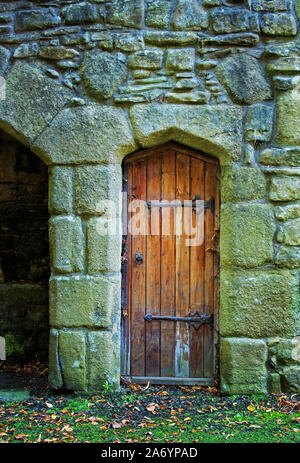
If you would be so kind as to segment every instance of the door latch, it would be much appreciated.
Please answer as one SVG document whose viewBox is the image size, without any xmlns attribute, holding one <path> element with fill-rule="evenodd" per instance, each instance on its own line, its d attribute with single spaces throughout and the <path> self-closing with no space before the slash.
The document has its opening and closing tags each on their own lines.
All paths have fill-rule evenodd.
<svg viewBox="0 0 300 463">
<path fill-rule="evenodd" d="M 138 265 L 144 264 L 143 263 L 143 254 L 141 253 L 136 253 L 135 259 L 135 263 Z"/>
</svg>

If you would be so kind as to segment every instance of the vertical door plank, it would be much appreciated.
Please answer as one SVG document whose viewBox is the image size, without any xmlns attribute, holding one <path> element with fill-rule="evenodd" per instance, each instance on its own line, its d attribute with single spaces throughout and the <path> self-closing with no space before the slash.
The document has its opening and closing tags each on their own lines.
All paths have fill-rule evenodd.
<svg viewBox="0 0 300 463">
<path fill-rule="evenodd" d="M 161 314 L 164 316 L 176 316 L 175 303 L 175 254 L 176 250 L 175 248 L 176 242 L 174 234 L 174 210 L 170 207 L 166 207 L 161 210 L 162 223 L 161 248 Z M 171 322 L 161 322 L 161 371 L 160 375 L 164 377 L 170 377 L 174 376 L 175 333 L 175 323 Z M 175 201 L 175 152 L 171 150 L 166 150 L 162 158 L 162 173 L 161 200 L 171 201 Z"/>
<path fill-rule="evenodd" d="M 187 316 L 189 313 L 189 255 L 190 248 L 185 243 L 187 237 L 184 232 L 184 213 L 183 208 L 176 208 L 177 214 L 182 212 L 181 230 L 181 234 L 176 235 L 176 316 L 183 317 Z M 189 377 L 189 356 L 190 352 L 189 337 L 189 324 L 182 322 L 176 322 L 176 329 L 175 365 L 175 377 Z M 189 183 L 190 175 L 190 157 L 177 152 L 176 159 L 176 199 L 182 201 L 190 199 L 190 187 Z"/>
<path fill-rule="evenodd" d="M 192 215 L 192 226 L 194 230 L 197 226 L 197 232 L 199 235 L 199 244 L 190 248 L 191 257 L 190 276 L 190 306 L 193 313 L 197 310 L 201 313 L 204 311 L 204 235 L 204 210 L 198 216 L 194 211 Z M 199 378 L 203 377 L 203 340 L 204 328 L 202 325 L 197 331 L 191 326 L 190 333 L 190 377 Z M 192 200 L 197 194 L 203 201 L 204 197 L 204 180 L 205 166 L 203 161 L 195 158 L 191 158 L 191 192 L 190 196 Z"/>
<path fill-rule="evenodd" d="M 215 245 L 214 214 L 209 208 L 205 212 L 205 302 L 207 315 L 211 314 L 214 310 L 214 277 Z M 214 348 L 213 344 L 214 340 L 214 332 L 209 325 L 204 325 L 204 377 L 214 377 Z M 205 168 L 205 200 L 210 200 L 211 198 L 215 198 L 215 183 L 217 171 L 216 166 L 212 164 L 206 163 Z"/>
<path fill-rule="evenodd" d="M 131 235 L 131 285 L 130 289 L 131 297 L 131 309 L 130 313 L 131 331 L 131 375 L 137 376 L 141 376 L 145 375 L 145 323 L 144 319 L 145 311 L 145 302 L 146 260 L 146 236 L 141 234 L 136 235 Z M 131 168 L 131 173 L 130 177 L 131 183 L 129 202 L 137 199 L 146 201 L 146 159 L 142 159 L 132 163 Z M 135 261 L 136 253 L 142 253 L 144 257 L 144 261 L 142 265 L 137 265 Z M 132 218 L 132 214 L 129 214 L 129 219 Z"/>
<path fill-rule="evenodd" d="M 160 223 L 160 207 L 151 207 L 149 215 L 149 229 L 150 233 L 147 238 L 147 261 L 146 284 L 146 310 L 154 315 L 160 315 Z M 146 322 L 146 376 L 160 376 L 160 334 L 161 322 L 155 320 L 149 323 Z M 158 152 L 147 159 L 147 201 L 155 200 L 160 202 L 161 178 L 161 153 Z"/>
</svg>

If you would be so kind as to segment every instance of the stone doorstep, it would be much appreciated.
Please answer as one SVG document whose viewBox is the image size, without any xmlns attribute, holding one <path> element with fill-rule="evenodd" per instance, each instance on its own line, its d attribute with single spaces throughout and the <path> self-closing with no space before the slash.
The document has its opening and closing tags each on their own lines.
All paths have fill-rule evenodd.
<svg viewBox="0 0 300 463">
<path fill-rule="evenodd" d="M 29 391 L 25 389 L 0 389 L 0 403 L 3 402 L 21 402 L 30 398 L 30 391 Z"/>
<path fill-rule="evenodd" d="M 27 389 L 27 385 L 24 382 L 24 378 L 16 376 L 15 374 L 12 374 L 5 371 L 0 371 L 0 401 L 7 402 L 21 401 L 29 399 L 30 395 L 30 391 Z"/>
</svg>

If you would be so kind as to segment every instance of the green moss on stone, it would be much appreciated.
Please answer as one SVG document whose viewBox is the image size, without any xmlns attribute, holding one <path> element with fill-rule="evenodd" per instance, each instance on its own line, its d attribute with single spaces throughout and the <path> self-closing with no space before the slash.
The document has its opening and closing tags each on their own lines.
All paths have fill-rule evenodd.
<svg viewBox="0 0 300 463">
<path fill-rule="evenodd" d="M 274 252 L 273 247 L 273 240 L 276 228 L 273 209 L 270 205 L 264 204 L 229 204 L 223 204 L 221 211 L 222 220 L 221 225 L 221 265 L 245 267 L 247 268 L 260 266 L 272 261 Z"/>
<path fill-rule="evenodd" d="M 295 336 L 297 332 L 298 290 L 299 278 L 293 272 L 286 270 L 247 271 L 227 270 L 223 269 L 221 273 L 220 290 L 221 294 L 220 307 L 220 332 L 222 336 L 257 338 L 281 336 L 284 337 Z"/>
<path fill-rule="evenodd" d="M 266 180 L 260 169 L 256 167 L 232 166 L 222 168 L 221 191 L 221 202 L 233 202 L 257 200 L 262 199 L 266 197 Z"/>
</svg>

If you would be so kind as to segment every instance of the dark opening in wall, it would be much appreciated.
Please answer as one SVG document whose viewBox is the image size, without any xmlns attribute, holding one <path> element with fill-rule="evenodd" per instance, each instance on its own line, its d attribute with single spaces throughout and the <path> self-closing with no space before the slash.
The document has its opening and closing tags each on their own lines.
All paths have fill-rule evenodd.
<svg viewBox="0 0 300 463">
<path fill-rule="evenodd" d="M 42 360 L 48 359 L 48 282 L 50 274 L 49 263 L 48 228 L 48 177 L 46 165 L 27 148 L 0 130 L 0 336 L 5 337 L 6 351 L 6 358 L 8 362 L 27 362 L 33 360 L 36 355 Z"/>
</svg>

